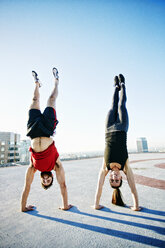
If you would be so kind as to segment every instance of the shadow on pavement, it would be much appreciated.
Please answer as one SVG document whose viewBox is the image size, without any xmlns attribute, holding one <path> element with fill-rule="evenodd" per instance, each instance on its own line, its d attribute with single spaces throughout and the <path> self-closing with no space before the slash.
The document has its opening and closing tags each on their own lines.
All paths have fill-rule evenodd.
<svg viewBox="0 0 165 248">
<path fill-rule="evenodd" d="M 146 208 L 143 208 L 142 210 L 143 212 L 156 215 L 165 216 L 165 211 L 154 210 Z"/>
<path fill-rule="evenodd" d="M 163 216 L 165 215 L 165 212 L 164 211 L 150 210 L 152 209 L 142 208 L 143 209 L 139 212 L 134 212 L 134 214 L 120 212 L 114 211 L 108 208 L 105 207 L 102 209 L 98 211 L 108 212 L 114 214 L 116 214 L 126 216 L 134 217 L 144 219 L 155 221 L 162 222 L 164 223 L 165 221 L 164 219 L 161 219 L 153 217 L 145 216 L 137 214 L 139 215 L 136 215 L 136 213 L 140 213 L 142 212 L 150 214 L 158 215 Z"/>
<path fill-rule="evenodd" d="M 165 241 L 158 239 L 132 233 L 106 228 L 78 222 L 63 219 L 49 216 L 40 214 L 37 210 L 33 210 L 35 211 L 26 212 L 27 214 L 32 215 L 36 217 L 45 219 L 64 224 L 71 226 L 72 226 L 87 230 L 100 233 L 114 237 L 125 239 L 131 241 L 157 247 L 165 247 Z M 89 214 L 90 213 L 81 212 L 75 207 L 73 207 L 73 208 L 68 211 L 70 212 L 83 215 L 90 217 L 97 218 L 99 218 L 105 220 L 111 221 L 123 224 L 137 226 L 135 227 L 140 227 L 153 230 L 162 234 L 165 233 L 164 229 L 159 227 L 142 224 L 118 219 L 111 218 L 97 215 Z"/>
<path fill-rule="evenodd" d="M 78 207 L 72 207 L 74 208 L 70 209 L 71 212 L 79 214 L 90 217 L 95 218 L 101 219 L 114 222 L 127 225 L 137 227 L 146 229 L 155 231 L 156 232 L 160 234 L 161 234 L 165 235 L 165 228 L 157 226 L 144 224 L 130 221 L 118 219 L 116 218 L 108 217 L 97 215 L 87 213 L 79 211 L 77 208 Z M 136 217 L 136 215 L 131 215 L 127 214 L 129 215 L 127 216 Z M 99 210 L 99 212 L 103 211 L 104 207 L 103 209 Z M 108 212 L 115 213 L 113 212 L 115 211 L 110 211 Z M 117 214 L 120 212 L 115 212 Z M 156 220 L 159 221 L 159 219 Z M 107 208 L 106 210 L 108 210 Z M 98 211 L 97 209 L 96 211 Z"/>
</svg>

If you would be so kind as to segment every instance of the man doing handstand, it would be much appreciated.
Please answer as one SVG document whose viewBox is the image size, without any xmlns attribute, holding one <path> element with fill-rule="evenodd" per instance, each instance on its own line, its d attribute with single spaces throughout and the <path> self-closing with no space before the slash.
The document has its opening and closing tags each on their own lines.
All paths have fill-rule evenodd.
<svg viewBox="0 0 165 248">
<path fill-rule="evenodd" d="M 21 211 L 25 212 L 28 211 L 34 210 L 34 206 L 27 206 L 27 200 L 30 190 L 31 185 L 34 177 L 34 174 L 38 169 L 41 173 L 41 184 L 44 189 L 48 189 L 52 185 L 53 181 L 53 175 L 51 171 L 54 170 L 56 173 L 56 177 L 60 187 L 62 197 L 63 205 L 60 209 L 65 210 L 71 209 L 72 205 L 68 205 L 68 201 L 67 188 L 65 182 L 65 175 L 63 167 L 59 157 L 59 154 L 55 146 L 52 136 L 58 123 L 56 116 L 55 104 L 58 93 L 59 78 L 57 69 L 53 67 L 53 74 L 55 78 L 55 83 L 54 88 L 47 102 L 47 106 L 43 113 L 41 113 L 40 108 L 40 98 L 39 89 L 41 86 L 37 73 L 35 71 L 31 71 L 35 81 L 35 87 L 34 94 L 31 106 L 30 106 L 28 123 L 27 124 L 27 134 L 31 139 L 31 148 L 30 146 L 31 158 L 30 165 L 27 170 L 26 174 L 24 190 L 23 190 L 21 202 Z"/>
</svg>

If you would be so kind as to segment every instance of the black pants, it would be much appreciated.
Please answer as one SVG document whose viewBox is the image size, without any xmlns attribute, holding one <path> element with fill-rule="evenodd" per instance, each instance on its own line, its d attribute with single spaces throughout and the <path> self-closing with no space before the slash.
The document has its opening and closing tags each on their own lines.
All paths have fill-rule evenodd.
<svg viewBox="0 0 165 248">
<path fill-rule="evenodd" d="M 125 86 L 124 84 L 121 85 L 120 102 L 119 99 L 119 90 L 116 86 L 115 89 L 115 90 L 112 101 L 112 106 L 108 113 L 106 120 L 105 127 L 105 133 L 107 133 L 117 131 L 123 131 L 127 132 L 128 130 L 129 123 L 127 110 L 126 107 L 126 99 L 127 101 Z"/>
</svg>

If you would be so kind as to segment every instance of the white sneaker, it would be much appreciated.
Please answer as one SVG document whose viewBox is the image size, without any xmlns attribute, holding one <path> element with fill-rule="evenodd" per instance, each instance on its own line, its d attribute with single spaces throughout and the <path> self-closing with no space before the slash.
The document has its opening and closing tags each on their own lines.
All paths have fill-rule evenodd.
<svg viewBox="0 0 165 248">
<path fill-rule="evenodd" d="M 36 84 L 38 82 L 39 83 L 39 87 L 41 87 L 41 85 L 40 81 L 38 77 L 38 74 L 34 71 L 32 71 L 32 75 L 34 78 Z"/>
<path fill-rule="evenodd" d="M 58 81 L 59 77 L 57 68 L 54 67 L 52 70 L 54 76 Z"/>
</svg>

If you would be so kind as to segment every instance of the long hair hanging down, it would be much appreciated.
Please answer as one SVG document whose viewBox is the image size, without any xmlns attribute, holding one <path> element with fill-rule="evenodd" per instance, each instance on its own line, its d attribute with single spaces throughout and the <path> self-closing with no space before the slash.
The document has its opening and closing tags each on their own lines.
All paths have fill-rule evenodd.
<svg viewBox="0 0 165 248">
<path fill-rule="evenodd" d="M 112 195 L 112 203 L 119 206 L 125 206 L 124 202 L 123 201 L 121 192 L 119 188 L 120 187 L 116 188 L 115 188 Z"/>
</svg>

